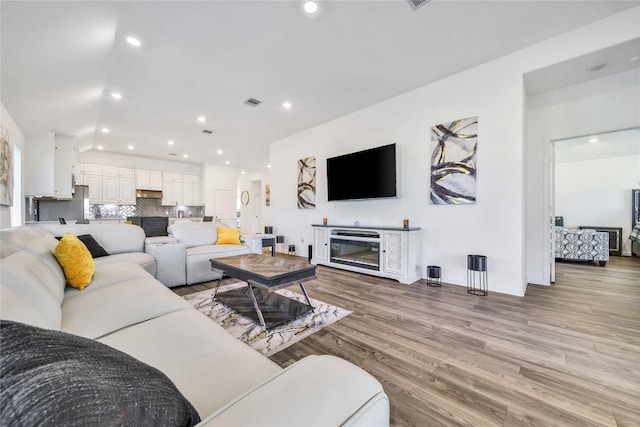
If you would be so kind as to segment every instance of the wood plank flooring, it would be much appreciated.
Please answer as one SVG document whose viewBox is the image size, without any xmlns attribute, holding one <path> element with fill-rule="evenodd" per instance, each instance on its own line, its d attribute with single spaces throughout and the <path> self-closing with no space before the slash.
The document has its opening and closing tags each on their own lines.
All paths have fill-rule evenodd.
<svg viewBox="0 0 640 427">
<path fill-rule="evenodd" d="M 310 354 L 332 354 L 348 360 L 368 371 L 383 384 L 391 402 L 391 425 L 398 426 L 466 425 L 471 426 L 640 426 L 640 258 L 612 257 L 604 268 L 589 264 L 557 263 L 557 282 L 549 287 L 530 285 L 524 298 L 492 293 L 485 297 L 467 295 L 465 287 L 445 284 L 440 288 L 431 288 L 420 282 L 413 285 L 402 285 L 394 281 L 323 267 L 318 268 L 318 279 L 305 285 L 311 297 L 351 310 L 353 314 L 271 357 L 278 365 L 287 366 Z M 173 289 L 181 295 L 206 289 L 209 283 Z"/>
</svg>

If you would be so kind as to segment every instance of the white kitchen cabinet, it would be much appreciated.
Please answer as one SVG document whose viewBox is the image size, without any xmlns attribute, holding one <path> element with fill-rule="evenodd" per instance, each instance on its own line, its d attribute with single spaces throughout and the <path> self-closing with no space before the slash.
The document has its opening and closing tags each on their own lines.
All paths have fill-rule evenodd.
<svg viewBox="0 0 640 427">
<path fill-rule="evenodd" d="M 61 199 L 71 199 L 74 185 L 73 178 L 75 159 L 75 137 L 48 132 L 28 140 L 26 145 L 25 174 L 25 195 L 50 197 Z"/>
<path fill-rule="evenodd" d="M 154 190 L 158 191 L 162 190 L 162 172 L 160 171 L 144 169 L 136 169 L 136 188 L 146 190 Z"/>
<path fill-rule="evenodd" d="M 75 185 L 83 185 L 88 186 L 89 194 L 89 200 L 91 204 L 97 204 L 102 203 L 102 166 L 96 164 L 76 163 L 75 168 Z"/>
<path fill-rule="evenodd" d="M 197 206 L 202 204 L 202 195 L 201 176 L 197 175 L 188 175 L 184 174 L 183 177 L 183 194 L 184 204 L 188 206 Z"/>
<path fill-rule="evenodd" d="M 122 168 L 102 165 L 102 203 L 125 204 L 136 204 L 135 187 L 135 170 L 131 168 Z"/>
<path fill-rule="evenodd" d="M 89 194 L 89 199 L 91 204 L 97 204 L 102 202 L 102 175 L 85 174 L 83 178 L 83 185 L 88 186 Z"/>
<path fill-rule="evenodd" d="M 197 206 L 202 205 L 202 179 L 200 175 L 181 174 L 166 172 L 162 174 L 162 190 L 163 192 L 162 205 L 169 206 L 173 206 L 177 205 L 184 206 Z"/>
</svg>

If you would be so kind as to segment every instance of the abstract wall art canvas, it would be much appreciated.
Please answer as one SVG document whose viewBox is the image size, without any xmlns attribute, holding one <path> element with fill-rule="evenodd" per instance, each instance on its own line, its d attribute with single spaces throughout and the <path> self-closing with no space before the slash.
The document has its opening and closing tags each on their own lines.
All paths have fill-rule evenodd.
<svg viewBox="0 0 640 427">
<path fill-rule="evenodd" d="M 265 187 L 265 202 L 266 206 L 270 206 L 270 202 L 271 198 L 270 193 L 270 184 L 266 184 Z"/>
<path fill-rule="evenodd" d="M 308 157 L 298 160 L 298 188 L 297 192 L 298 198 L 298 209 L 314 209 L 316 204 L 316 157 Z"/>
<path fill-rule="evenodd" d="M 9 129 L 0 125 L 0 205 L 12 206 L 13 190 L 13 157 L 11 145 L 9 141 L 10 135 Z"/>
<path fill-rule="evenodd" d="M 452 205 L 475 204 L 476 200 L 477 145 L 477 139 L 478 117 L 471 117 L 437 125 L 432 127 L 431 140 L 432 145 L 431 164 L 431 178 L 430 199 L 433 205 Z"/>
</svg>

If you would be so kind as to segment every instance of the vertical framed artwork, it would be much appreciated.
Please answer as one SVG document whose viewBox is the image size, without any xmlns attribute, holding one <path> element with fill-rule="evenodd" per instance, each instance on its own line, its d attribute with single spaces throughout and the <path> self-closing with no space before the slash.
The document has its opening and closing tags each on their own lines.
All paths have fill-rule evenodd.
<svg viewBox="0 0 640 427">
<path fill-rule="evenodd" d="M 0 124 L 0 205 L 11 206 L 13 205 L 12 196 L 13 198 L 13 161 L 12 148 L 9 140 L 11 131 Z"/>
<path fill-rule="evenodd" d="M 441 205 L 463 205 L 476 203 L 477 144 L 478 117 L 476 116 L 438 125 L 432 127 L 431 138 L 431 149 L 430 199 L 432 204 Z"/>
<path fill-rule="evenodd" d="M 298 180 L 297 199 L 298 209 L 314 209 L 316 205 L 316 158 L 315 157 L 309 157 L 298 160 Z"/>
<path fill-rule="evenodd" d="M 265 202 L 266 206 L 270 206 L 270 184 L 266 184 L 265 187 Z"/>
</svg>

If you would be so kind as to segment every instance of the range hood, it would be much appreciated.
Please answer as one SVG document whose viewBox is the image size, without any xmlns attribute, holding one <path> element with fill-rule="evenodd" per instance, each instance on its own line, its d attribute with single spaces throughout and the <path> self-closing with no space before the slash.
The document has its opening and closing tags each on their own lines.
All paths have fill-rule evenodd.
<svg viewBox="0 0 640 427">
<path fill-rule="evenodd" d="M 158 199 L 162 199 L 163 195 L 162 191 L 137 189 L 136 192 L 136 198 Z"/>
</svg>

